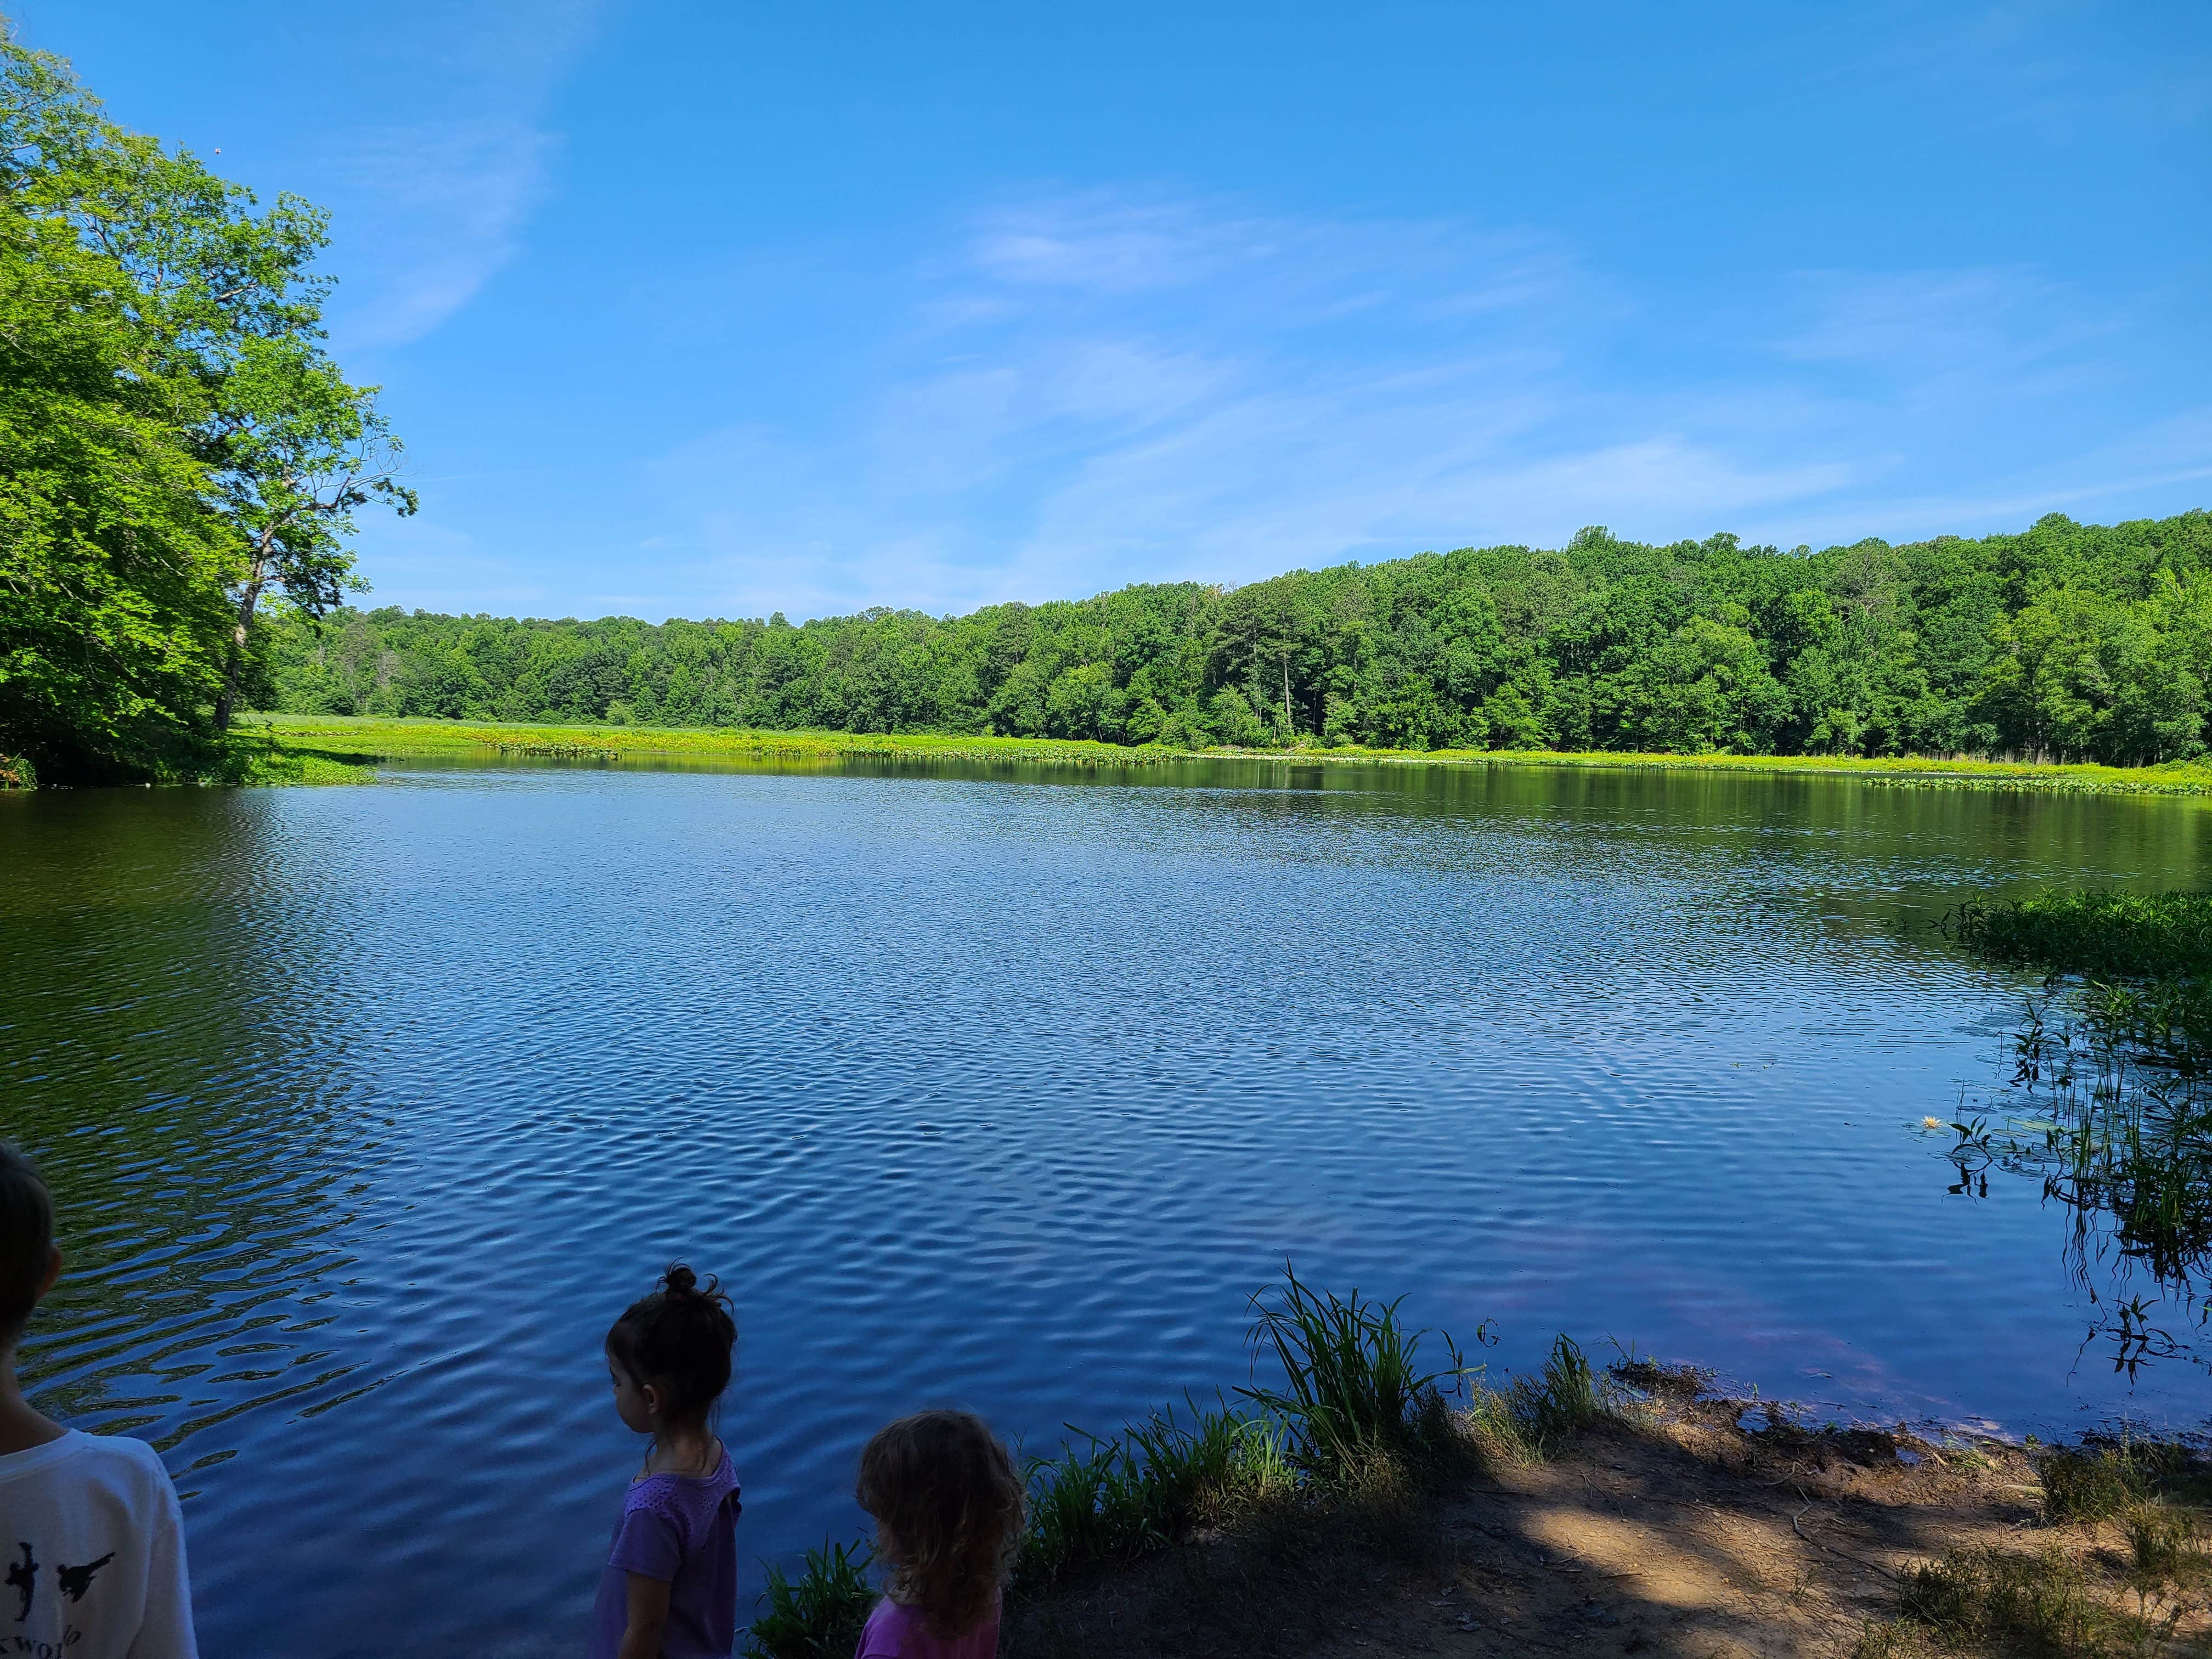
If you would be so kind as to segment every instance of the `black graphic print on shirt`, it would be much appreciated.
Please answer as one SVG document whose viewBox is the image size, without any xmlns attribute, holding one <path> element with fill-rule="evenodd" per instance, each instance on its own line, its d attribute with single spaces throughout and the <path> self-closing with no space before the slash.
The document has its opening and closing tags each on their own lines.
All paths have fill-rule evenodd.
<svg viewBox="0 0 2212 1659">
<path fill-rule="evenodd" d="M 15 1622 L 21 1623 L 27 1620 L 33 1604 L 37 1565 L 30 1542 L 19 1541 L 23 1560 L 19 1564 L 10 1564 L 5 1575 L 5 1585 L 17 1589 L 20 1597 L 19 1610 Z"/>
<path fill-rule="evenodd" d="M 94 1575 L 114 1559 L 114 1552 L 111 1553 L 82 1566 L 58 1566 L 56 1576 L 59 1589 L 72 1603 L 82 1601 Z"/>
<path fill-rule="evenodd" d="M 38 1565 L 30 1542 L 19 1540 L 22 1561 L 9 1565 L 3 1583 L 19 1592 L 19 1610 L 15 1622 L 26 1622 L 33 1603 Z M 54 1575 L 59 1592 L 72 1603 L 82 1601 L 97 1572 L 114 1559 L 114 1551 L 94 1560 L 77 1566 L 57 1565 Z"/>
</svg>

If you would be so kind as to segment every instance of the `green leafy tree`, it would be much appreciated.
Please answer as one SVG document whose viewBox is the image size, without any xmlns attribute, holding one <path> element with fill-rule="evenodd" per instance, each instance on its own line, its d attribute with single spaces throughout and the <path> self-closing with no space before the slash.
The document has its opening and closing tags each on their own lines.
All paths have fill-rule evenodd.
<svg viewBox="0 0 2212 1659">
<path fill-rule="evenodd" d="M 356 508 L 381 499 L 407 515 L 417 510 L 417 496 L 398 478 L 402 451 L 374 404 L 374 390 L 353 387 L 312 342 L 295 333 L 269 338 L 250 334 L 240 338 L 213 378 L 218 405 L 209 435 L 219 500 L 246 539 L 246 562 L 234 586 L 236 605 L 215 723 L 218 731 L 228 726 L 264 591 L 276 583 L 298 614 L 317 620 L 353 585 L 354 555 L 347 544 Z"/>
<path fill-rule="evenodd" d="M 206 506 L 207 474 L 179 416 L 196 410 L 198 388 L 176 375 L 118 298 L 112 265 L 81 248 L 64 228 L 0 200 L 0 754 L 22 757 L 51 782 L 119 780 L 187 769 L 199 744 L 192 711 L 216 689 L 224 583 L 237 568 L 237 538 Z"/>
<path fill-rule="evenodd" d="M 123 775 L 186 771 L 204 760 L 246 677 L 281 653 L 252 636 L 259 599 L 272 582 L 309 621 L 337 601 L 352 563 L 343 543 L 353 508 L 380 496 L 410 512 L 415 500 L 396 479 L 397 451 L 368 391 L 347 386 L 320 348 L 319 310 L 330 283 L 310 268 L 326 240 L 325 216 L 289 195 L 266 210 L 190 155 L 115 125 L 58 59 L 17 46 L 0 28 L 0 307 L 5 310 L 9 446 L 1 459 L 0 631 L 0 745 L 45 757 L 58 772 Z M 219 608 L 231 621 L 210 637 L 207 617 Z"/>
<path fill-rule="evenodd" d="M 0 38 L 0 754 L 19 757 L 51 781 L 103 781 L 172 773 L 189 766 L 202 740 L 194 711 L 215 687 L 220 594 L 236 566 L 237 537 L 209 507 L 210 477 L 194 437 L 210 407 L 204 384 L 122 260 L 84 230 L 70 210 L 98 170 L 108 129 L 61 62 Z"/>
</svg>

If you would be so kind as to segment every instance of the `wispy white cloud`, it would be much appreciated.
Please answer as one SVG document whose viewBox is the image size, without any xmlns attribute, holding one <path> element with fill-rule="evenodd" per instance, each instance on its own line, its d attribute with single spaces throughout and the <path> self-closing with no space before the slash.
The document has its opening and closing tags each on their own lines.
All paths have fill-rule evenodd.
<svg viewBox="0 0 2212 1659">
<path fill-rule="evenodd" d="M 385 107 L 383 119 L 340 132 L 321 164 L 324 196 L 334 212 L 335 264 L 346 274 L 332 313 L 340 346 L 350 349 L 398 346 L 422 337 L 470 301 L 520 249 L 528 219 L 551 189 L 562 142 L 547 118 L 552 93 L 580 54 L 596 20 L 597 0 L 492 0 L 467 8 L 447 8 L 395 30 L 405 39 L 393 78 L 406 89 Z"/>
<path fill-rule="evenodd" d="M 433 121 L 362 133 L 335 168 L 351 211 L 339 230 L 359 293 L 342 311 L 345 344 L 370 348 L 404 343 L 424 336 L 465 303 L 516 253 L 527 216 L 547 192 L 550 167 L 560 146 L 556 136 L 514 118 L 485 117 Z"/>
<path fill-rule="evenodd" d="M 1218 202 L 1097 192 L 1018 203 L 978 217 L 923 260 L 872 325 L 878 342 L 835 397 L 799 418 L 744 418 L 684 444 L 650 469 L 659 592 L 643 608 L 802 615 L 882 603 L 945 611 L 1002 599 L 1073 596 L 1133 580 L 1249 580 L 1288 568 L 1491 541 L 1556 544 L 1586 523 L 1661 539 L 1728 528 L 1786 541 L 1973 527 L 2118 490 L 2129 478 L 2186 477 L 2193 426 L 2167 433 L 2160 464 L 2108 428 L 2036 416 L 2109 374 L 2110 343 L 2132 325 L 2027 270 L 1808 273 L 1684 319 L 1659 315 L 1557 239 L 1434 222 L 1273 218 Z"/>
</svg>

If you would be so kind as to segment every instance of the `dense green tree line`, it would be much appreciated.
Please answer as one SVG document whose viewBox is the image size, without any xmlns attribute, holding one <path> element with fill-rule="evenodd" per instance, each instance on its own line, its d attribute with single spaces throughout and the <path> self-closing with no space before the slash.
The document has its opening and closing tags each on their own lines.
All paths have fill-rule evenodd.
<svg viewBox="0 0 2212 1659">
<path fill-rule="evenodd" d="M 1978 753 L 2146 763 L 2202 753 L 2212 671 L 2212 514 L 2201 512 L 2101 527 L 2050 515 L 2021 534 L 1793 550 L 1742 546 L 1731 536 L 1652 547 L 1588 529 L 1559 551 L 1497 547 L 1288 574 L 1231 590 L 1191 583 L 1131 587 L 1080 601 L 992 606 L 958 618 L 884 610 L 816 621 L 527 621 L 346 609 L 318 623 L 295 612 L 272 629 L 258 695 L 284 711 L 1053 736 L 1200 745 L 1307 740 L 1417 748 L 1468 746 L 1874 755 Z"/>
<path fill-rule="evenodd" d="M 312 270 L 326 237 L 323 214 L 289 195 L 267 209 L 185 154 L 113 124 L 60 60 L 16 46 L 0 16 L 0 773 L 65 782 L 191 775 L 221 763 L 222 731 L 239 685 L 259 654 L 263 598 L 282 595 L 303 616 L 335 605 L 349 583 L 350 512 L 378 497 L 412 510 L 370 391 L 346 384 L 321 346 L 320 312 L 329 281 Z"/>
</svg>

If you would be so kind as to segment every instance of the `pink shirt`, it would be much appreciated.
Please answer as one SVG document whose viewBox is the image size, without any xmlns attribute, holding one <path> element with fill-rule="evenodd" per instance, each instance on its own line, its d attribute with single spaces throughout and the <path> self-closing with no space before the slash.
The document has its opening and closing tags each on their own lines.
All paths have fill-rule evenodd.
<svg viewBox="0 0 2212 1659">
<path fill-rule="evenodd" d="M 919 1610 L 894 1602 L 887 1597 L 878 1602 L 869 1619 L 855 1653 L 855 1659 L 996 1659 L 1000 1618 L 995 1608 L 985 1621 L 963 1637 L 949 1640 L 933 1635 Z"/>
</svg>

